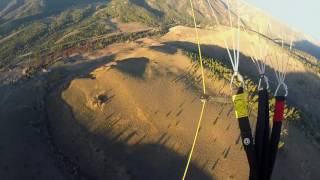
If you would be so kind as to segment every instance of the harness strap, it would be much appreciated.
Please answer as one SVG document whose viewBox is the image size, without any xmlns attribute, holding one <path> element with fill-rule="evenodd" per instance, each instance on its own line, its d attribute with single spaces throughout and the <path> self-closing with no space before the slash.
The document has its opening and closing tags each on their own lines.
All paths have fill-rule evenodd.
<svg viewBox="0 0 320 180">
<path fill-rule="evenodd" d="M 277 97 L 276 98 L 275 109 L 274 114 L 273 121 L 276 122 L 282 121 L 284 118 L 285 101 L 285 97 L 283 96 L 279 96 Z"/>
<path fill-rule="evenodd" d="M 232 97 L 234 104 L 235 111 L 236 117 L 238 120 L 240 131 L 241 133 L 242 143 L 247 156 L 248 164 L 249 162 L 250 171 L 249 180 L 258 180 L 258 170 L 255 151 L 253 143 L 253 138 L 252 134 L 249 120 L 248 115 L 248 97 L 247 93 L 245 93 L 242 87 L 239 87 L 237 94 Z"/>
<path fill-rule="evenodd" d="M 270 179 L 272 175 L 272 173 L 274 166 L 278 150 L 279 140 L 280 142 L 280 136 L 281 132 L 282 122 L 284 118 L 285 98 L 286 100 L 285 96 L 275 96 L 276 100 L 274 113 L 273 120 L 273 125 L 271 137 L 270 142 L 269 164 L 267 177 Z"/>
<path fill-rule="evenodd" d="M 258 104 L 258 113 L 256 126 L 255 139 L 255 148 L 257 157 L 257 161 L 259 172 L 259 179 L 261 180 L 265 179 L 267 173 L 266 169 L 268 169 L 267 165 L 268 163 L 268 159 L 269 139 L 269 133 L 270 129 L 269 120 L 269 97 L 267 89 L 264 88 L 258 92 L 259 97 Z"/>
</svg>

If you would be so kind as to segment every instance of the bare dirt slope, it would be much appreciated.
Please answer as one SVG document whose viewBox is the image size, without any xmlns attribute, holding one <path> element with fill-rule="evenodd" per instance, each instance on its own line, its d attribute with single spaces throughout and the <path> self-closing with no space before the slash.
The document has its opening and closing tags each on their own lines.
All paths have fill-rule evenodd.
<svg viewBox="0 0 320 180">
<path fill-rule="evenodd" d="M 0 112 L 0 131 L 2 132 L 0 144 L 0 177 L 5 180 L 20 179 L 164 179 L 181 179 L 186 160 L 200 112 L 200 75 L 195 67 L 179 48 L 195 48 L 192 28 L 171 32 L 162 38 L 148 39 L 141 39 L 131 43 L 114 44 L 102 50 L 65 59 L 53 68 L 49 74 L 40 73 L 31 80 L 23 80 L 13 85 L 1 85 Z M 232 105 L 209 102 L 206 108 L 202 126 L 190 169 L 187 179 L 247 179 L 248 173 L 247 161 L 240 144 L 238 125 L 234 117 Z M 273 179 L 317 179 L 320 175 L 318 170 L 320 160 L 319 151 L 303 134 L 295 125 L 289 125 L 289 134 L 284 148 L 279 153 Z M 206 71 L 206 84 L 210 94 L 222 96 L 230 94 L 228 83 L 212 76 Z M 204 44 L 205 52 L 219 56 L 224 49 L 216 47 L 212 49 Z M 219 35 L 213 37 L 202 35 L 201 39 L 204 43 L 209 38 L 219 40 Z M 241 66 L 254 70 L 247 60 Z M 300 69 L 303 78 L 311 75 Z M 244 48 L 242 57 L 246 57 L 246 49 Z M 303 93 L 303 98 L 312 99 Z M 318 82 L 315 77 L 309 81 Z M 312 89 L 306 89 L 312 96 Z M 307 82 L 305 88 L 310 87 Z M 255 119 L 253 113 L 251 120 Z"/>
<path fill-rule="evenodd" d="M 107 177 L 114 177 L 114 179 L 176 179 L 181 177 L 200 111 L 199 91 L 199 72 L 195 71 L 189 59 L 180 52 L 173 44 L 169 44 L 168 39 L 164 38 L 159 40 L 145 39 L 129 44 L 119 44 L 98 52 L 99 56 L 108 55 L 110 62 L 92 71 L 86 71 L 85 78 L 77 78 L 68 83 L 65 88 L 52 94 L 49 102 L 50 120 L 56 140 L 69 156 L 79 164 L 81 170 L 94 179 L 103 179 Z M 238 125 L 233 113 L 232 104 L 224 105 L 212 102 L 207 105 L 204 118 L 190 173 L 190 179 L 247 179 L 248 173 L 247 162 L 240 144 Z M 280 152 L 273 179 L 314 179 L 319 176 L 316 168 L 319 164 L 317 159 L 319 152 L 296 127 L 290 126 L 290 133 L 284 149 Z M 229 94 L 227 82 L 206 77 L 210 93 L 221 95 Z M 110 54 L 110 48 L 119 50 L 114 54 Z M 193 85 L 194 80 L 198 81 Z"/>
<path fill-rule="evenodd" d="M 74 120 L 90 134 L 97 135 L 116 144 L 124 144 L 125 148 L 118 154 L 118 146 L 106 146 L 109 148 L 102 148 L 108 143 L 90 139 L 98 144 L 92 145 L 94 150 L 97 146 L 101 150 L 97 156 L 113 158 L 129 178 L 146 179 L 176 179 L 181 177 L 186 161 L 185 157 L 191 145 L 201 106 L 197 84 L 192 84 L 198 73 L 192 76 L 193 67 L 189 59 L 178 52 L 170 54 L 151 49 L 160 46 L 154 46 L 150 48 L 137 48 L 117 54 L 114 61 L 99 68 L 91 73 L 91 78 L 73 80 L 70 85 L 62 94 L 62 99 L 71 107 L 75 119 L 63 119 L 61 123 L 68 124 Z M 195 161 L 189 177 L 204 179 L 231 177 L 243 179 L 247 176 L 247 168 L 245 164 L 245 158 L 237 140 L 239 132 L 233 117 L 231 104 L 224 105 L 212 103 L 207 106 L 199 141 L 194 157 Z M 83 165 L 84 161 L 95 161 L 95 157 L 88 157 L 80 152 L 79 157 L 85 157 L 80 166 L 85 165 L 87 169 L 96 169 L 95 178 L 102 179 L 108 175 L 107 171 L 96 171 L 102 166 L 109 165 L 105 162 Z M 210 87 L 212 93 L 219 92 L 225 83 L 217 81 L 221 86 L 217 89 Z M 55 114 L 63 116 L 65 112 Z M 233 140 L 225 141 L 226 137 Z M 70 135 L 60 135 L 64 138 Z M 73 139 L 78 142 L 81 139 Z"/>
</svg>

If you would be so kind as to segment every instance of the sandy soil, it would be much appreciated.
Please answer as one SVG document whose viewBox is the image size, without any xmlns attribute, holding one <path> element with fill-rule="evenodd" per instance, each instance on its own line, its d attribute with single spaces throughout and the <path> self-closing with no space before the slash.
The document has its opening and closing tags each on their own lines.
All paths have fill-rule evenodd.
<svg viewBox="0 0 320 180">
<path fill-rule="evenodd" d="M 122 44 L 122 51 L 118 51 L 109 63 L 89 73 L 89 78 L 74 79 L 62 92 L 55 95 L 53 99 L 61 97 L 63 101 L 54 102 L 51 114 L 58 115 L 51 118 L 56 122 L 59 118 L 59 124 L 56 131 L 58 139 L 66 148 L 72 144 L 68 152 L 73 156 L 77 150 L 77 157 L 85 158 L 80 162 L 80 167 L 90 174 L 94 174 L 94 179 L 103 179 L 110 176 L 110 172 L 99 169 L 101 166 L 109 168 L 116 163 L 115 174 L 111 175 L 117 179 L 176 179 L 180 177 L 182 172 L 200 111 L 199 90 L 199 83 L 191 84 L 198 76 L 200 72 L 193 73 L 193 68 L 189 59 L 173 46 L 163 45 L 155 40 L 145 39 L 136 44 L 127 45 Z M 247 179 L 248 171 L 246 159 L 239 143 L 239 130 L 230 104 L 224 105 L 217 103 L 210 103 L 207 107 L 199 139 L 193 160 L 193 167 L 190 174 L 190 179 Z M 319 176 L 316 169 L 318 162 L 314 156 L 320 152 L 295 127 L 290 125 L 289 136 L 285 147 L 279 154 L 279 159 L 275 172 L 274 179 L 314 179 Z M 207 83 L 210 93 L 214 94 L 223 95 L 228 91 L 228 84 L 220 80 L 207 78 Z M 89 145 L 85 145 L 77 136 L 81 133 L 75 127 L 85 130 L 84 137 Z M 97 159 L 113 159 L 109 161 L 95 162 Z M 71 128 L 62 133 L 61 129 L 66 126 Z M 166 158 L 167 154 L 171 157 L 180 157 L 178 161 L 174 158 Z M 73 131 L 69 141 L 65 138 Z M 135 167 L 140 167 L 147 170 L 143 172 Z M 67 106 L 62 112 L 58 107 Z M 109 50 L 100 51 L 100 55 Z M 79 152 L 84 146 L 90 146 Z M 114 144 L 123 147 L 118 149 Z M 295 150 L 300 143 L 299 151 Z M 168 148 L 170 153 L 164 153 Z M 56 108 L 59 113 L 54 113 Z M 187 73 L 189 78 L 185 79 Z M 75 142 L 76 146 L 70 142 Z"/>
<path fill-rule="evenodd" d="M 78 56 L 81 61 L 64 61 L 65 63 L 52 69 L 49 74 L 40 74 L 33 79 L 21 81 L 15 85 L 1 85 L 0 112 L 0 131 L 5 133 L 0 142 L 0 175 L 1 179 L 115 179 L 180 179 L 184 168 L 201 107 L 199 72 L 195 70 L 189 59 L 177 48 L 193 48 L 192 38 L 184 39 L 188 34 L 180 30 L 171 32 L 161 39 L 141 39 L 135 42 L 123 44 L 114 44 L 103 50 Z M 240 144 L 238 125 L 234 117 L 232 105 L 209 102 L 206 108 L 203 122 L 189 173 L 187 179 L 247 179 L 248 173 L 247 161 Z M 284 148 L 279 153 L 273 179 L 308 179 L 313 180 L 320 177 L 318 169 L 320 160 L 320 152 L 296 126 L 289 124 L 289 134 Z M 211 76 L 206 71 L 206 83 L 210 94 L 222 96 L 229 95 L 228 83 Z M 183 46 L 177 41 L 184 41 Z M 213 55 L 219 51 L 212 51 Z"/>
<path fill-rule="evenodd" d="M 142 47 L 119 53 L 111 63 L 97 69 L 91 73 L 91 79 L 78 79 L 71 82 L 69 87 L 61 94 L 62 98 L 71 108 L 75 119 L 62 118 L 67 111 L 52 114 L 62 115 L 51 119 L 61 119 L 63 125 L 74 121 L 87 130 L 89 134 L 98 134 L 110 142 L 125 144 L 127 150 L 120 155 L 128 158 L 132 155 L 138 156 L 130 161 L 124 161 L 116 155 L 118 150 L 114 147 L 110 147 L 112 152 L 105 153 L 103 148 L 100 153 L 115 158 L 119 165 L 125 169 L 129 177 L 140 179 L 176 179 L 180 177 L 185 163 L 185 158 L 191 145 L 201 106 L 199 98 L 198 84 L 191 84 L 198 74 L 192 75 L 193 68 L 190 60 L 178 52 L 172 55 Z M 239 133 L 233 116 L 231 104 L 223 106 L 216 103 L 211 103 L 207 107 L 199 142 L 194 158 L 194 166 L 189 175 L 194 178 L 209 179 L 213 177 L 220 179 L 231 177 L 243 179 L 247 176 L 247 167 L 242 163 L 245 159 L 237 140 Z M 179 160 L 165 158 L 166 154 L 157 152 L 158 150 L 153 148 L 145 150 L 149 155 L 139 154 L 140 146 L 161 146 L 159 149 L 175 152 L 168 156 L 178 156 Z M 95 178 L 100 179 L 105 178 L 108 172 L 95 172 Z M 148 167 L 148 172 L 141 172 L 131 167 L 139 166 Z M 86 165 L 86 169 L 97 169 L 101 163 Z M 94 139 L 89 139 L 102 147 L 106 146 L 107 142 L 98 142 Z M 223 141 L 224 137 L 228 137 L 234 141 Z M 190 78 L 184 80 L 183 76 L 190 74 Z M 241 172 L 233 171 L 241 166 Z M 67 136 L 63 135 L 60 141 L 64 141 Z M 213 94 L 218 89 L 210 88 Z M 226 84 L 219 82 L 222 86 L 220 90 Z M 91 161 L 95 160 L 91 157 L 87 157 Z M 161 169 L 167 166 L 171 168 Z M 86 157 L 82 154 L 77 156 Z"/>
</svg>

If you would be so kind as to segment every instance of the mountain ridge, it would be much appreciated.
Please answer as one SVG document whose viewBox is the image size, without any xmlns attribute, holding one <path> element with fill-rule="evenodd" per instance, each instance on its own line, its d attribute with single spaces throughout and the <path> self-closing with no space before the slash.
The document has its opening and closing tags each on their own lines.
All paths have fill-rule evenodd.
<svg viewBox="0 0 320 180">
<path fill-rule="evenodd" d="M 93 5 L 97 7 L 95 3 L 100 3 L 100 6 L 108 6 L 113 4 L 130 3 L 145 10 L 151 17 L 156 22 L 166 21 L 163 24 L 187 25 L 192 27 L 191 9 L 188 1 L 158 0 L 127 0 L 123 1 L 115 0 L 96 0 L 92 1 L 86 0 L 82 0 L 78 1 L 74 0 L 64 0 L 63 4 L 52 0 L 13 0 L 15 1 L 4 0 L 0 5 L 0 14 L 2 18 L 0 18 L 0 37 L 8 36 L 14 31 L 20 27 L 25 26 L 35 21 L 50 19 L 66 9 L 71 9 L 83 5 Z M 288 45 L 293 39 L 293 44 L 296 49 L 303 51 L 313 56 L 319 60 L 320 58 L 320 43 L 309 36 L 297 31 L 288 25 L 271 16 L 262 10 L 244 1 L 230 0 L 230 6 L 232 13 L 232 18 L 235 22 L 237 16 L 239 15 L 243 23 L 247 28 L 260 33 L 272 39 L 277 39 L 285 32 L 286 36 L 281 37 Z M 200 1 L 195 1 L 194 4 L 196 17 L 199 25 L 203 28 L 217 26 L 210 8 L 208 7 L 207 0 L 202 0 Z M 214 12 L 218 19 L 220 24 L 229 26 L 229 21 L 227 5 L 223 0 L 208 0 L 212 5 Z M 269 21 L 273 30 L 269 31 L 268 32 L 267 25 Z M 116 14 L 121 16 L 122 12 Z M 130 14 L 125 17 L 130 17 Z"/>
</svg>

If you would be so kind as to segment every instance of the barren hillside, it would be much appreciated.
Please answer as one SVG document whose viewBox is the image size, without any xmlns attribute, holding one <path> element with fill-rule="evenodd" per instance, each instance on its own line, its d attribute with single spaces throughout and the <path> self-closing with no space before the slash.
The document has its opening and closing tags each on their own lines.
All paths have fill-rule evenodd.
<svg viewBox="0 0 320 180">
<path fill-rule="evenodd" d="M 99 179 L 111 176 L 121 179 L 131 178 L 176 179 L 181 176 L 186 156 L 191 145 L 192 138 L 200 111 L 201 104 L 199 98 L 200 94 L 198 77 L 199 73 L 187 57 L 181 53 L 182 49 L 192 50 L 194 48 L 192 35 L 186 33 L 190 29 L 183 27 L 175 27 L 161 39 L 143 39 L 133 43 L 116 45 L 99 51 L 99 57 L 106 53 L 109 62 L 90 72 L 83 78 L 72 80 L 65 89 L 54 94 L 50 101 L 50 119 L 58 144 L 67 149 L 67 153 L 72 158 L 83 157 L 79 162 L 80 169 L 84 169 L 85 174 L 95 174 L 91 177 Z M 192 165 L 190 179 L 246 179 L 248 171 L 245 156 L 239 143 L 239 132 L 231 104 L 222 104 L 212 101 L 205 110 L 205 115 Z M 289 135 L 286 139 L 286 148 L 280 152 L 274 179 L 288 178 L 305 179 L 297 172 L 305 172 L 311 180 L 318 176 L 317 171 L 309 165 L 318 163 L 313 156 L 320 153 L 308 141 L 302 132 L 293 125 L 289 125 Z M 206 71 L 207 84 L 211 94 L 229 98 L 228 82 L 219 79 Z M 212 49 L 204 47 L 205 52 L 217 57 L 222 57 L 218 47 Z M 113 166 L 116 164 L 113 171 L 102 171 L 99 167 L 108 167 Z M 242 66 L 251 63 L 243 61 Z M 115 48 L 119 51 L 111 55 Z M 254 112 L 251 120 L 254 125 Z M 202 40 L 209 39 L 204 36 Z M 147 170 L 142 173 L 140 169 Z M 93 164 L 85 162 L 97 162 Z M 83 148 L 81 152 L 76 151 Z M 184 43 L 179 43 L 177 39 Z M 305 151 L 310 153 L 300 153 Z"/>
</svg>

